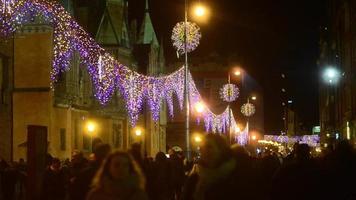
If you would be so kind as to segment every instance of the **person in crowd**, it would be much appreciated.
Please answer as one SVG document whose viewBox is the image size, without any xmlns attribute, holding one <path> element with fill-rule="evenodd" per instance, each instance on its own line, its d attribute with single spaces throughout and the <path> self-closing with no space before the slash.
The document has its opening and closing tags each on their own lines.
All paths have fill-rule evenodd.
<svg viewBox="0 0 356 200">
<path fill-rule="evenodd" d="M 70 181 L 73 182 L 76 177 L 78 177 L 79 173 L 87 166 L 88 162 L 88 160 L 84 158 L 83 152 L 76 150 L 72 153 L 71 163 L 70 161 L 69 170 Z"/>
<path fill-rule="evenodd" d="M 15 188 L 18 181 L 18 172 L 15 166 L 15 163 L 11 162 L 10 163 L 4 170 L 2 176 L 1 182 L 2 187 L 3 197 L 5 200 L 14 200 L 15 198 Z"/>
<path fill-rule="evenodd" d="M 90 184 L 97 171 L 100 167 L 103 161 L 106 157 L 110 153 L 111 149 L 110 145 L 101 143 L 99 143 L 96 147 L 95 145 L 94 152 L 95 158 L 93 162 L 89 163 L 87 167 L 82 170 L 77 176 L 73 178 L 71 184 L 69 188 L 69 196 L 71 200 L 84 200 L 86 197 L 90 189 Z"/>
<path fill-rule="evenodd" d="M 295 154 L 293 159 L 279 169 L 275 175 L 272 180 L 271 193 L 271 199 L 277 200 L 286 198 L 287 195 L 289 199 L 296 199 L 300 200 L 309 199 L 325 199 L 324 193 L 321 189 L 326 181 L 323 181 L 323 177 L 320 169 L 313 159 L 311 157 L 310 151 L 310 147 L 306 144 L 300 144 L 296 146 L 294 154 Z"/>
<path fill-rule="evenodd" d="M 22 158 L 19 159 L 18 168 L 18 199 L 23 199 L 25 196 L 26 185 L 27 177 L 27 165 L 24 159 Z"/>
<path fill-rule="evenodd" d="M 61 168 L 61 163 L 59 159 L 57 158 L 53 158 L 51 163 L 49 167 L 46 171 L 44 175 L 43 184 L 43 192 L 42 199 L 45 200 L 64 200 L 66 196 L 66 193 L 65 188 L 67 184 L 67 180 L 65 180 L 66 176 L 64 174 L 62 169 Z"/>
<path fill-rule="evenodd" d="M 171 189 L 172 185 L 171 180 L 171 167 L 166 156 L 163 152 L 159 152 L 156 154 L 155 161 L 152 167 L 152 176 L 150 182 L 147 183 L 152 185 L 147 188 L 151 188 L 150 193 L 150 199 L 155 200 L 168 200 L 172 195 Z"/>
<path fill-rule="evenodd" d="M 118 151 L 111 154 L 106 159 L 101 166 L 96 175 L 93 181 L 93 186 L 92 190 L 88 194 L 87 200 L 147 200 L 148 198 L 144 190 L 145 186 L 145 179 L 138 165 L 130 154 L 125 152 Z"/>
<path fill-rule="evenodd" d="M 140 143 L 133 143 L 130 148 L 129 152 L 138 164 L 139 166 L 143 171 L 144 174 L 145 172 L 145 167 L 144 160 L 142 156 L 141 148 L 142 148 Z"/>
<path fill-rule="evenodd" d="M 170 180 L 171 186 L 170 184 L 171 190 L 171 195 L 172 195 L 170 199 L 180 199 L 182 191 L 182 189 L 185 179 L 185 173 L 184 162 L 183 158 L 178 155 L 178 153 L 172 150 L 171 152 L 170 150 L 170 154 L 169 161 L 171 174 L 170 172 L 171 177 Z"/>
<path fill-rule="evenodd" d="M 204 137 L 201 148 L 201 158 L 198 164 L 194 165 L 191 173 L 183 189 L 182 200 L 191 200 L 230 199 L 235 196 L 238 192 L 236 191 L 235 176 L 236 160 L 233 158 L 231 150 L 225 138 L 216 134 L 209 134 Z"/>
</svg>

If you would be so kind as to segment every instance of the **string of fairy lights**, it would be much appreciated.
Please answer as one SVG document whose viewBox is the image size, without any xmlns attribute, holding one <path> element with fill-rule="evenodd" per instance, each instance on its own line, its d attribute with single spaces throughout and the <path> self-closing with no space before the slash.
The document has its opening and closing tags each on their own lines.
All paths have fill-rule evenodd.
<svg viewBox="0 0 356 200">
<path fill-rule="evenodd" d="M 13 33 L 21 27 L 21 25 L 28 23 L 39 17 L 53 26 L 53 64 L 50 75 L 52 86 L 56 83 L 60 74 L 69 70 L 72 56 L 74 52 L 78 52 L 81 64 L 87 67 L 90 76 L 94 87 L 94 94 L 100 103 L 104 105 L 109 101 L 116 90 L 119 90 L 125 100 L 127 112 L 132 126 L 135 126 L 143 107 L 144 103 L 147 101 L 151 112 L 153 120 L 157 121 L 159 117 L 162 101 L 166 101 L 170 116 L 173 117 L 173 96 L 176 95 L 178 100 L 180 109 L 183 109 L 184 73 L 183 67 L 166 76 L 156 77 L 143 75 L 131 70 L 116 60 L 92 38 L 88 35 L 85 31 L 66 11 L 62 6 L 55 1 L 43 0 L 1 0 L 0 13 L 0 36 L 7 36 Z M 221 114 L 215 114 L 208 108 L 204 109 L 202 115 L 205 125 L 206 131 L 218 132 L 221 133 L 226 131 L 226 127 L 229 126 L 229 110 L 232 114 L 231 108 L 227 107 Z M 203 102 L 202 98 L 196 87 L 196 86 L 190 73 L 188 81 L 189 85 L 190 106 L 192 109 L 195 104 L 199 102 Z M 194 50 L 197 46 L 201 37 L 199 27 L 192 22 L 188 27 L 194 35 L 188 37 L 188 41 L 192 45 L 188 45 L 188 51 Z M 172 40 L 178 38 L 180 42 L 176 44 L 179 48 L 177 50 L 179 54 L 184 53 L 182 43 L 182 24 L 178 23 L 175 30 L 173 31 Z M 233 128 L 238 125 L 232 116 L 231 124 Z"/>
</svg>

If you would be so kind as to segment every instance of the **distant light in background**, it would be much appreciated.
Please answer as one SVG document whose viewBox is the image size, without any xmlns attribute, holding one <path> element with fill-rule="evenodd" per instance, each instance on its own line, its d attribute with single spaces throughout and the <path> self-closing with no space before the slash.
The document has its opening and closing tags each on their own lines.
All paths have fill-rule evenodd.
<svg viewBox="0 0 356 200">
<path fill-rule="evenodd" d="M 202 140 L 201 136 L 197 135 L 194 137 L 195 142 L 200 143 Z"/>
<path fill-rule="evenodd" d="M 202 102 L 197 102 L 195 105 L 195 109 L 197 113 L 202 113 L 205 109 L 205 104 Z"/>
<path fill-rule="evenodd" d="M 328 69 L 327 67 L 323 73 L 323 77 L 324 81 L 330 84 L 336 84 L 339 80 L 341 74 L 339 70 L 338 69 L 333 67 L 329 67 Z"/>
<path fill-rule="evenodd" d="M 235 72 L 234 70 L 234 75 L 236 76 L 240 76 L 241 75 L 241 71 L 240 70 L 236 70 Z"/>
<path fill-rule="evenodd" d="M 204 7 L 200 5 L 198 5 L 195 9 L 195 14 L 200 17 L 204 15 L 205 13 L 206 12 Z"/>
<path fill-rule="evenodd" d="M 256 135 L 252 135 L 251 139 L 252 137 L 252 140 L 256 140 L 257 138 L 257 136 Z"/>
<path fill-rule="evenodd" d="M 142 134 L 142 129 L 138 127 L 136 127 L 135 130 L 135 135 L 137 136 L 141 136 Z"/>
<path fill-rule="evenodd" d="M 347 121 L 347 126 L 346 130 L 347 136 L 347 140 L 350 140 L 351 138 L 350 134 L 350 130 L 349 121 Z"/>
<path fill-rule="evenodd" d="M 292 100 L 288 100 L 288 104 L 292 104 L 294 102 Z"/>
<path fill-rule="evenodd" d="M 209 8 L 205 5 L 201 3 L 196 3 L 198 4 L 193 5 L 192 12 L 191 11 L 191 16 L 193 19 L 193 20 L 198 22 L 205 23 L 209 20 L 210 12 Z"/>
<path fill-rule="evenodd" d="M 258 98 L 256 96 L 252 96 L 251 98 L 252 100 L 256 100 Z"/>
<path fill-rule="evenodd" d="M 86 129 L 87 129 L 89 135 L 93 135 L 96 129 L 96 124 L 92 121 L 88 121 L 86 125 Z"/>
</svg>

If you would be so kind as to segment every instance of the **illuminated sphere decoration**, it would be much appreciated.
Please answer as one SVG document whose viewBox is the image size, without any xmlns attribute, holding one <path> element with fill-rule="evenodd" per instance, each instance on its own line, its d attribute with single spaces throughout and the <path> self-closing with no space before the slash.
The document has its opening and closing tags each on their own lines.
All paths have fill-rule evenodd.
<svg viewBox="0 0 356 200">
<path fill-rule="evenodd" d="M 177 53 L 181 55 L 185 53 L 185 43 L 184 39 L 185 31 L 185 22 L 178 22 L 173 29 L 171 38 L 173 43 L 173 46 L 177 49 Z M 198 46 L 200 40 L 202 36 L 198 25 L 192 22 L 187 22 L 187 53 L 194 51 Z"/>
<path fill-rule="evenodd" d="M 254 105 L 250 103 L 245 103 L 247 104 L 242 105 L 241 109 L 241 113 L 245 116 L 248 117 L 252 116 L 255 112 L 255 107 Z"/>
<path fill-rule="evenodd" d="M 228 102 L 232 102 L 236 100 L 238 98 L 239 94 L 239 90 L 237 86 L 233 84 L 225 84 L 220 90 L 220 95 L 223 100 L 223 101 Z"/>
</svg>

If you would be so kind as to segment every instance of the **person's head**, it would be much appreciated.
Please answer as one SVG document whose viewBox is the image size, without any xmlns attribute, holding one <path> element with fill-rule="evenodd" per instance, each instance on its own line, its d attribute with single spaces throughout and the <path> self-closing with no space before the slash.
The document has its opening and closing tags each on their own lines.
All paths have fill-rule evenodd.
<svg viewBox="0 0 356 200">
<path fill-rule="evenodd" d="M 231 151 L 229 146 L 226 140 L 222 136 L 215 134 L 209 134 L 204 137 L 201 148 L 201 164 L 207 167 L 213 168 L 218 166 L 227 160 L 231 158 Z"/>
<path fill-rule="evenodd" d="M 59 159 L 57 158 L 53 158 L 51 162 L 50 168 L 52 169 L 50 170 L 57 171 L 60 169 L 61 165 L 61 163 Z"/>
<path fill-rule="evenodd" d="M 159 152 L 157 153 L 155 158 L 156 162 L 163 162 L 167 160 L 167 159 L 166 155 L 162 152 Z"/>
<path fill-rule="evenodd" d="M 93 152 L 95 159 L 95 161 L 101 163 L 111 151 L 111 148 L 109 144 L 105 144 L 101 143 L 96 145 L 94 150 Z"/>
<path fill-rule="evenodd" d="M 295 152 L 297 160 L 308 160 L 310 157 L 310 147 L 306 144 L 299 144 L 296 149 L 296 152 Z"/>
<path fill-rule="evenodd" d="M 106 177 L 107 178 L 113 181 L 120 182 L 125 182 L 131 178 L 138 178 L 138 184 L 141 189 L 145 188 L 144 187 L 144 178 L 140 169 L 138 165 L 130 154 L 126 152 L 121 151 L 117 151 L 109 155 L 102 164 L 96 175 L 93 182 L 94 186 L 101 186 Z"/>
</svg>

